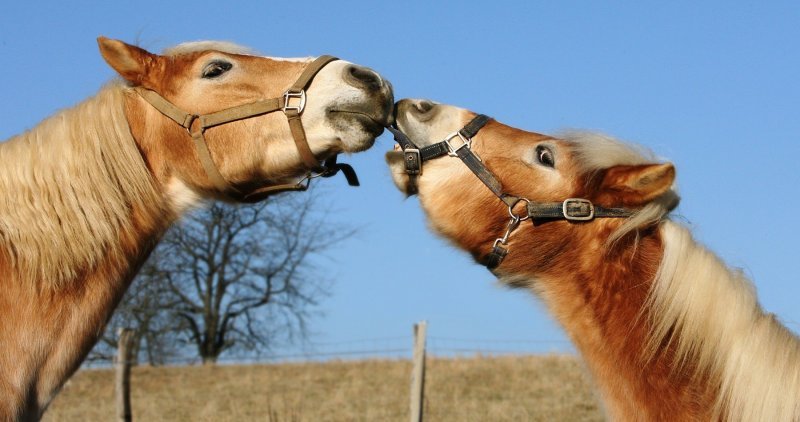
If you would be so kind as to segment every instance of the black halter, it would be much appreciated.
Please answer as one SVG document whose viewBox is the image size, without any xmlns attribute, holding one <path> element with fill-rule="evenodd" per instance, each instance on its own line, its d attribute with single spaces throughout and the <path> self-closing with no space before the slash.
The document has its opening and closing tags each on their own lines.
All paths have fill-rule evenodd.
<svg viewBox="0 0 800 422">
<path fill-rule="evenodd" d="M 579 198 L 569 198 L 561 202 L 545 203 L 535 203 L 526 198 L 505 193 L 500 182 L 471 149 L 472 138 L 492 119 L 480 113 L 460 130 L 449 135 L 442 141 L 420 148 L 401 131 L 392 127 L 387 128 L 394 136 L 395 140 L 403 150 L 406 172 L 411 176 L 421 175 L 423 162 L 447 155 L 459 158 L 508 208 L 510 219 L 504 235 L 494 241 L 492 252 L 487 256 L 485 264 L 490 270 L 498 267 L 508 252 L 508 238 L 521 222 L 529 219 L 540 220 L 564 219 L 576 222 L 589 221 L 595 218 L 621 218 L 630 216 L 635 212 L 622 208 L 608 208 L 594 205 L 590 200 Z M 515 210 L 521 204 L 525 205 L 524 213 L 517 214 Z"/>
</svg>

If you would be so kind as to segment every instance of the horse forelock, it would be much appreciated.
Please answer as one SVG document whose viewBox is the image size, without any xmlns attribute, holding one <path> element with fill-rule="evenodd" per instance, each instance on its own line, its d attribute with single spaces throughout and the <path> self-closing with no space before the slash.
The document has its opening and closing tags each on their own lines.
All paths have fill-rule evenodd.
<svg viewBox="0 0 800 422">
<path fill-rule="evenodd" d="M 104 259 L 122 253 L 120 239 L 134 235 L 135 229 L 131 220 L 134 206 L 158 208 L 157 189 L 132 136 L 123 109 L 123 86 L 114 83 L 77 106 L 57 113 L 29 131 L 0 144 L 0 189 L 5 197 L 0 204 L 0 248 L 13 271 L 10 276 L 38 286 L 51 287 L 61 286 L 97 265 Z"/>
<path fill-rule="evenodd" d="M 773 315 L 764 313 L 758 302 L 752 282 L 740 271 L 731 270 L 716 256 L 694 241 L 688 229 L 672 222 L 663 222 L 660 229 L 664 244 L 664 253 L 644 308 L 653 324 L 645 350 L 645 359 L 652 359 L 663 349 L 662 344 L 670 344 L 674 351 L 675 374 L 682 373 L 687 366 L 692 366 L 697 375 L 707 376 L 712 387 L 719 390 L 715 411 L 719 417 L 732 420 L 799 420 L 800 410 L 797 400 L 800 395 L 800 343 L 795 335 L 775 320 Z"/>
<path fill-rule="evenodd" d="M 568 143 L 579 174 L 589 175 L 617 165 L 639 165 L 653 163 L 660 161 L 653 152 L 643 146 L 632 144 L 598 133 L 582 131 L 567 131 L 557 136 Z M 622 225 L 609 236 L 608 243 L 612 244 L 626 235 L 639 229 L 664 220 L 677 205 L 679 201 L 678 188 L 674 185 L 670 190 L 637 210 L 634 215 L 626 219 Z"/>
<path fill-rule="evenodd" d="M 557 137 L 570 143 L 572 153 L 580 171 L 586 173 L 600 170 L 619 165 L 635 165 L 656 162 L 657 158 L 653 152 L 642 146 L 628 143 L 600 133 L 572 130 L 560 133 Z"/>
</svg>

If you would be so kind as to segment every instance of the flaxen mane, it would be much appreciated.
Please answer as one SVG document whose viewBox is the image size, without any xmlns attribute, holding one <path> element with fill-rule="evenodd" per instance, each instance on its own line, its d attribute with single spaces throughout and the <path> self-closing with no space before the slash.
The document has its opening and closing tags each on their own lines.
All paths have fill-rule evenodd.
<svg viewBox="0 0 800 422">
<path fill-rule="evenodd" d="M 764 312 L 758 302 L 753 284 L 741 271 L 730 269 L 714 254 L 695 242 L 688 229 L 668 219 L 669 212 L 677 203 L 677 194 L 672 190 L 641 210 L 612 235 L 611 242 L 638 228 L 658 222 L 664 247 L 663 256 L 646 304 L 652 328 L 647 341 L 643 359 L 651 359 L 667 344 L 673 344 L 675 352 L 675 372 L 691 366 L 698 376 L 706 377 L 719 392 L 715 410 L 718 418 L 748 421 L 772 421 L 795 420 L 800 414 L 800 343 L 795 335 L 778 322 L 773 315 Z M 572 144 L 572 150 L 585 173 L 617 165 L 631 165 L 656 162 L 652 154 L 604 136 L 584 133 L 569 133 L 563 138 Z M 786 398 L 795 398 L 795 405 L 787 405 Z"/>
<path fill-rule="evenodd" d="M 60 287 L 66 280 L 75 279 L 80 271 L 91 268 L 105 256 L 117 254 L 118 237 L 130 234 L 131 224 L 129 214 L 133 204 L 139 204 L 150 211 L 159 213 L 170 211 L 153 209 L 157 202 L 155 185 L 130 132 L 124 111 L 125 84 L 121 81 L 109 84 L 95 96 L 72 108 L 56 114 L 29 131 L 0 143 L 0 191 L 4 197 L 0 207 L 0 251 L 19 272 L 18 276 L 27 282 L 41 279 L 44 287 Z M 176 55 L 211 49 L 233 53 L 250 54 L 251 50 L 231 43 L 214 41 L 186 42 L 167 50 L 166 55 Z"/>
<path fill-rule="evenodd" d="M 212 50 L 234 54 L 241 54 L 252 55 L 256 53 L 250 48 L 238 45 L 237 44 L 223 41 L 195 41 L 182 43 L 170 48 L 166 49 L 163 54 L 167 56 L 174 56 L 202 51 L 208 51 Z"/>
<path fill-rule="evenodd" d="M 652 329 L 647 354 L 656 354 L 658 345 L 670 342 L 675 346 L 678 365 L 688 361 L 710 379 L 720 391 L 716 405 L 716 412 L 736 420 L 753 421 L 757 420 L 772 421 L 796 420 L 800 415 L 800 344 L 796 336 L 777 321 L 774 316 L 763 311 L 757 300 L 754 287 L 741 271 L 731 270 L 715 255 L 694 241 L 687 229 L 671 221 L 664 221 L 660 228 L 664 244 L 663 257 L 646 306 L 652 309 Z"/>
<path fill-rule="evenodd" d="M 0 205 L 0 249 L 24 281 L 42 280 L 44 287 L 58 287 L 67 280 L 76 279 L 79 270 L 91 268 L 107 255 L 119 253 L 113 249 L 119 245 L 117 239 L 131 229 L 129 215 L 132 204 L 156 204 L 156 187 L 131 134 L 123 109 L 124 86 L 114 82 L 92 97 L 75 107 L 52 116 L 33 129 L 0 144 L 0 191 L 4 197 Z"/>
</svg>

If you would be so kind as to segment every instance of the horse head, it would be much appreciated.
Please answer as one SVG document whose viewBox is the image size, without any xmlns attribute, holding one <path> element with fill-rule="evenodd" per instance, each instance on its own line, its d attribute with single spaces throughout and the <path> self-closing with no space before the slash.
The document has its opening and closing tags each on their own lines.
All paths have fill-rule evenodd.
<svg viewBox="0 0 800 422">
<path fill-rule="evenodd" d="M 428 156 L 438 143 L 444 145 L 441 149 L 443 158 L 426 160 L 419 175 L 407 173 L 405 161 L 416 159 L 398 148 L 386 154 L 395 184 L 405 194 L 417 194 L 433 229 L 471 253 L 477 261 L 488 265 L 497 247 L 509 244 L 525 253 L 510 251 L 508 260 L 497 269 L 502 273 L 539 273 L 554 264 L 559 253 L 576 250 L 591 251 L 620 236 L 620 231 L 631 224 L 644 225 L 643 216 L 663 215 L 677 204 L 677 196 L 672 190 L 675 172 L 671 163 L 661 164 L 630 146 L 601 136 L 580 140 L 581 136 L 566 136 L 562 139 L 522 130 L 486 118 L 471 140 L 464 136 L 462 128 L 471 124 L 476 114 L 465 109 L 423 100 L 402 100 L 396 104 L 396 126 Z M 605 216 L 628 217 L 634 215 L 639 218 L 599 218 Z M 569 262 L 569 253 L 564 253 L 565 262 Z"/>
<path fill-rule="evenodd" d="M 100 37 L 98 41 L 103 58 L 131 87 L 126 100 L 126 111 L 131 131 L 156 178 L 175 196 L 210 196 L 237 200 L 252 199 L 252 194 L 284 183 L 294 183 L 312 170 L 320 172 L 324 167 L 322 162 L 343 152 L 358 152 L 369 148 L 391 118 L 393 102 L 392 85 L 373 70 L 334 58 L 321 62 L 305 59 L 282 59 L 253 55 L 248 50 L 228 43 L 202 42 L 182 44 L 160 56 L 123 42 Z M 287 118 L 295 120 L 294 125 L 287 124 Z"/>
</svg>

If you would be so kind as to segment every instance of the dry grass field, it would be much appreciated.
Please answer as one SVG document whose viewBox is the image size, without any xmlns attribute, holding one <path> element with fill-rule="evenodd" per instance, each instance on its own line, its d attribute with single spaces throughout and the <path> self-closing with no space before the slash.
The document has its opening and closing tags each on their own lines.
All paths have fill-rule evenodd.
<svg viewBox="0 0 800 422">
<path fill-rule="evenodd" d="M 239 366 L 139 367 L 133 369 L 131 382 L 134 421 L 407 421 L 411 363 L 404 360 L 364 360 Z M 581 363 L 574 356 L 514 356 L 507 357 L 429 358 L 427 364 L 425 413 L 426 421 L 600 421 L 603 416 Z M 105 421 L 114 419 L 113 370 L 84 370 L 76 374 L 53 403 L 45 416 L 45 421 Z"/>
</svg>

